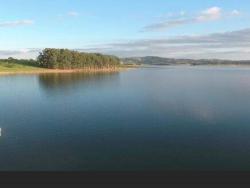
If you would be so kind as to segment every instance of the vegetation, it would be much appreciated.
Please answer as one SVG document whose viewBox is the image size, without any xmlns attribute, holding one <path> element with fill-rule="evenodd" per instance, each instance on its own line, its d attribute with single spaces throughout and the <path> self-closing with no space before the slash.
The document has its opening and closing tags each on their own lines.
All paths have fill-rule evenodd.
<svg viewBox="0 0 250 188">
<path fill-rule="evenodd" d="M 8 58 L 10 59 L 4 59 L 0 60 L 0 72 L 11 72 L 28 71 L 39 71 L 44 69 L 40 68 L 37 62 L 38 61 L 32 60 L 19 60 L 12 58 Z"/>
<path fill-rule="evenodd" d="M 73 51 L 65 49 L 52 49 L 46 48 L 48 49 L 44 49 L 42 53 L 38 56 L 38 62 L 39 66 L 46 68 L 53 69 L 96 69 L 111 68 L 111 69 L 119 66 L 120 65 L 120 61 L 118 57 L 105 55 L 94 53 L 83 53 L 75 51 Z"/>
<path fill-rule="evenodd" d="M 37 60 L 31 60 L 33 59 L 27 60 L 10 58 L 6 59 L 0 59 L 0 73 L 4 73 L 27 72 L 55 72 L 55 71 L 59 72 L 63 72 L 67 71 L 69 72 L 78 71 L 90 71 L 88 70 L 95 71 L 106 71 L 110 70 L 111 71 L 119 67 L 124 67 L 120 65 L 120 59 L 117 57 L 108 55 L 104 55 L 96 53 L 83 53 L 75 51 L 71 51 L 66 49 L 44 49 L 37 58 Z"/>
</svg>

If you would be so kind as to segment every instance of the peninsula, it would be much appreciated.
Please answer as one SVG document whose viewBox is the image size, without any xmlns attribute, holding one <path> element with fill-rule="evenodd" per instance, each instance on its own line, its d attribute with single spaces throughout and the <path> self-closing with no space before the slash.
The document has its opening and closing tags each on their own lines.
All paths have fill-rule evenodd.
<svg viewBox="0 0 250 188">
<path fill-rule="evenodd" d="M 61 73 L 82 72 L 107 72 L 120 70 L 120 69 L 125 67 L 120 64 L 120 59 L 114 56 L 106 55 L 95 53 L 86 53 L 74 51 L 66 49 L 57 49 L 47 48 L 42 51 L 36 60 L 30 59 L 31 60 L 16 59 L 12 58 L 4 59 L 0 60 L 0 74 L 5 74 L 28 73 Z"/>
</svg>

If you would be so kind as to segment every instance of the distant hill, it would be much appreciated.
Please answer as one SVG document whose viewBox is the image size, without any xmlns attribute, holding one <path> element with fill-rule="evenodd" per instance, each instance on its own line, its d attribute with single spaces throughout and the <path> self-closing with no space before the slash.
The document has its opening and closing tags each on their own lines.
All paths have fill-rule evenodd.
<svg viewBox="0 0 250 188">
<path fill-rule="evenodd" d="M 250 65 L 250 60 L 234 61 L 229 60 L 209 59 L 210 60 L 204 59 L 197 60 L 189 59 L 182 59 L 166 58 L 154 56 L 147 56 L 145 57 L 140 57 L 122 58 L 121 60 L 123 64 L 127 64 L 144 65 Z"/>
</svg>

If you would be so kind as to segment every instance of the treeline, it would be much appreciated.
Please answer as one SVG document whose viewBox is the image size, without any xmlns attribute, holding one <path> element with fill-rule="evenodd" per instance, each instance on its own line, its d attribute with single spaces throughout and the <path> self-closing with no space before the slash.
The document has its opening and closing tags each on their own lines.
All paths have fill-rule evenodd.
<svg viewBox="0 0 250 188">
<path fill-rule="evenodd" d="M 120 59 L 114 56 L 104 55 L 96 53 L 86 53 L 68 50 L 69 49 L 52 49 L 48 48 L 43 50 L 40 54 L 37 59 L 37 61 L 41 67 L 53 69 L 86 69 L 84 68 L 91 69 L 113 68 L 119 67 L 120 63 Z"/>
<path fill-rule="evenodd" d="M 32 66 L 39 67 L 39 65 L 37 61 L 32 59 L 16 59 L 11 57 L 7 59 L 0 59 L 0 64 L 1 62 L 3 63 L 16 64 L 23 65 Z"/>
</svg>

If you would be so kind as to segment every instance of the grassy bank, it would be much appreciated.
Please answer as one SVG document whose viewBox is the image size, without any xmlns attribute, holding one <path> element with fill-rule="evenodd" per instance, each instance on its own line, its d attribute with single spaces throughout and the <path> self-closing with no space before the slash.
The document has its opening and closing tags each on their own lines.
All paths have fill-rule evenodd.
<svg viewBox="0 0 250 188">
<path fill-rule="evenodd" d="M 30 71 L 46 71 L 46 69 L 34 66 L 35 65 L 31 65 L 19 63 L 4 61 L 0 61 L 0 73 L 7 72 L 14 72 L 12 73 L 23 71 L 23 72 Z"/>
<path fill-rule="evenodd" d="M 69 69 L 67 70 L 55 69 L 41 68 L 36 66 L 32 64 L 26 63 L 9 62 L 5 61 L 0 61 L 0 75 L 13 74 L 34 74 L 53 73 L 65 73 L 84 72 L 111 72 L 124 70 L 130 68 L 134 68 L 137 66 L 130 66 L 122 65 L 118 67 L 106 68 L 95 69 L 91 68 L 77 69 Z"/>
</svg>

